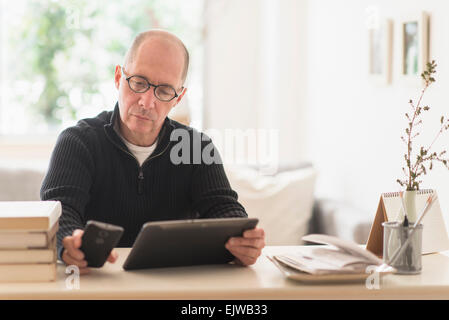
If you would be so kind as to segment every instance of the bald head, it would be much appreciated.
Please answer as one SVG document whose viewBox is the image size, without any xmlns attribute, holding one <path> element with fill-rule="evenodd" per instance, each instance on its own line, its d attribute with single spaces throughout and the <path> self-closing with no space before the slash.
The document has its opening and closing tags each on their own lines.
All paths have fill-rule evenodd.
<svg viewBox="0 0 449 320">
<path fill-rule="evenodd" d="M 178 37 L 171 33 L 167 31 L 163 30 L 150 30 L 141 33 L 136 36 L 125 57 L 124 66 L 126 70 L 126 65 L 132 64 L 136 56 L 136 54 L 141 45 L 152 38 L 164 41 L 171 45 L 175 46 L 181 50 L 183 54 L 184 58 L 184 66 L 181 79 L 183 84 L 186 80 L 189 63 L 189 54 L 187 49 L 182 41 Z"/>
</svg>

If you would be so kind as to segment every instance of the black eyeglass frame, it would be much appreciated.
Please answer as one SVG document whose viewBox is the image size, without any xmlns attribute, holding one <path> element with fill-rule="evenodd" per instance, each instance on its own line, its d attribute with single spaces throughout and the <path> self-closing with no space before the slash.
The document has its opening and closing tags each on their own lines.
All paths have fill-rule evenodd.
<svg viewBox="0 0 449 320">
<path fill-rule="evenodd" d="M 123 67 L 121 65 L 121 70 L 124 75 L 125 75 L 125 79 L 128 83 L 129 88 L 134 92 L 137 93 L 144 93 L 150 89 L 151 87 L 155 88 L 153 90 L 154 94 L 158 100 L 165 102 L 167 102 L 171 101 L 176 98 L 179 97 L 178 92 L 177 94 L 176 89 L 171 86 L 166 84 L 160 85 L 155 85 L 151 83 L 145 78 L 141 76 L 136 75 L 128 76 L 126 74 Z M 171 88 L 174 92 L 175 94 L 171 99 L 167 100 L 160 99 L 156 93 L 156 89 L 159 87 L 167 87 Z M 138 77 L 136 78 L 143 79 L 147 84 L 147 88 L 143 91 L 137 91 L 132 88 L 129 81 L 129 80 L 134 77 Z"/>
</svg>

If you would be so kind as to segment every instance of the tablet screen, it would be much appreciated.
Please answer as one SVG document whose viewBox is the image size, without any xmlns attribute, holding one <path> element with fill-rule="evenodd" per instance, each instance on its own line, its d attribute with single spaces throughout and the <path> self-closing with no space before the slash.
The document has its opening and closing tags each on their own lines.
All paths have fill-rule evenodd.
<svg viewBox="0 0 449 320">
<path fill-rule="evenodd" d="M 204 264 L 218 264 L 227 263 L 233 260 L 234 256 L 225 248 L 225 244 L 230 237 L 242 236 L 243 232 L 246 230 L 255 228 L 258 222 L 258 218 L 221 218 L 217 219 L 206 219 L 180 220 L 153 222 L 146 223 L 142 228 L 123 266 L 125 270 L 152 268 L 184 266 Z"/>
</svg>

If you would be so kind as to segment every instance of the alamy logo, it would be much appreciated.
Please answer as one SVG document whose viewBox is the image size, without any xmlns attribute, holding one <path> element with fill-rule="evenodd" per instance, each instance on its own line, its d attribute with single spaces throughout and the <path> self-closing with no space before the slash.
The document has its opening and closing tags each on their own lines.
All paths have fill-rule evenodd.
<svg viewBox="0 0 449 320">
<path fill-rule="evenodd" d="M 373 265 L 371 265 L 366 268 L 365 272 L 370 274 L 367 278 L 365 282 L 366 288 L 369 290 L 379 290 L 380 288 L 380 273 L 378 272 L 376 272 L 377 266 Z"/>
<path fill-rule="evenodd" d="M 72 4 L 66 8 L 66 16 L 67 20 L 66 21 L 66 25 L 68 29 L 77 29 L 77 30 L 81 29 L 81 13 L 80 9 Z"/>
<path fill-rule="evenodd" d="M 74 265 L 70 265 L 66 267 L 65 273 L 69 275 L 66 279 L 65 283 L 66 287 L 66 289 L 71 290 L 79 290 L 80 288 L 80 272 L 78 266 Z"/>
<path fill-rule="evenodd" d="M 366 28 L 370 30 L 374 29 L 378 29 L 380 24 L 379 19 L 379 7 L 375 6 L 370 6 L 365 9 L 366 17 L 365 24 Z"/>
<path fill-rule="evenodd" d="M 247 130 L 236 129 L 215 130 L 215 129 L 206 130 L 204 134 L 192 133 L 184 129 L 176 129 L 171 134 L 170 141 L 176 142 L 170 153 L 171 162 L 176 165 L 183 164 L 211 164 L 246 165 L 252 167 L 258 168 L 259 173 L 269 175 L 274 174 L 278 171 L 279 153 L 279 130 L 271 129 L 245 129 Z M 220 149 L 221 157 L 218 151 Z"/>
</svg>

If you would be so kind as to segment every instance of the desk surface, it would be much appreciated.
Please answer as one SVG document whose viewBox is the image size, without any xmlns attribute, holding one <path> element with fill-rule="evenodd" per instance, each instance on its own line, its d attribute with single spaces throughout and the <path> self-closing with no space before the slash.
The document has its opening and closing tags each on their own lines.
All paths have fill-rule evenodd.
<svg viewBox="0 0 449 320">
<path fill-rule="evenodd" d="M 89 275 L 80 276 L 79 289 L 69 289 L 66 284 L 69 275 L 65 273 L 67 266 L 60 264 L 57 269 L 57 278 L 56 282 L 30 283 L 0 283 L 0 299 L 183 299 L 187 300 L 196 299 L 249 299 L 372 299 L 449 299 L 449 251 L 437 254 L 423 256 L 423 272 L 419 275 L 389 275 L 381 278 L 379 289 L 367 289 L 365 282 L 346 284 L 308 284 L 286 279 L 273 263 L 267 259 L 266 255 L 296 250 L 293 246 L 265 247 L 263 253 L 254 266 L 244 267 L 233 265 L 215 265 L 124 271 L 122 266 L 129 252 L 130 248 L 118 248 L 119 258 L 115 264 L 106 263 L 102 269 L 92 269 Z"/>
</svg>

